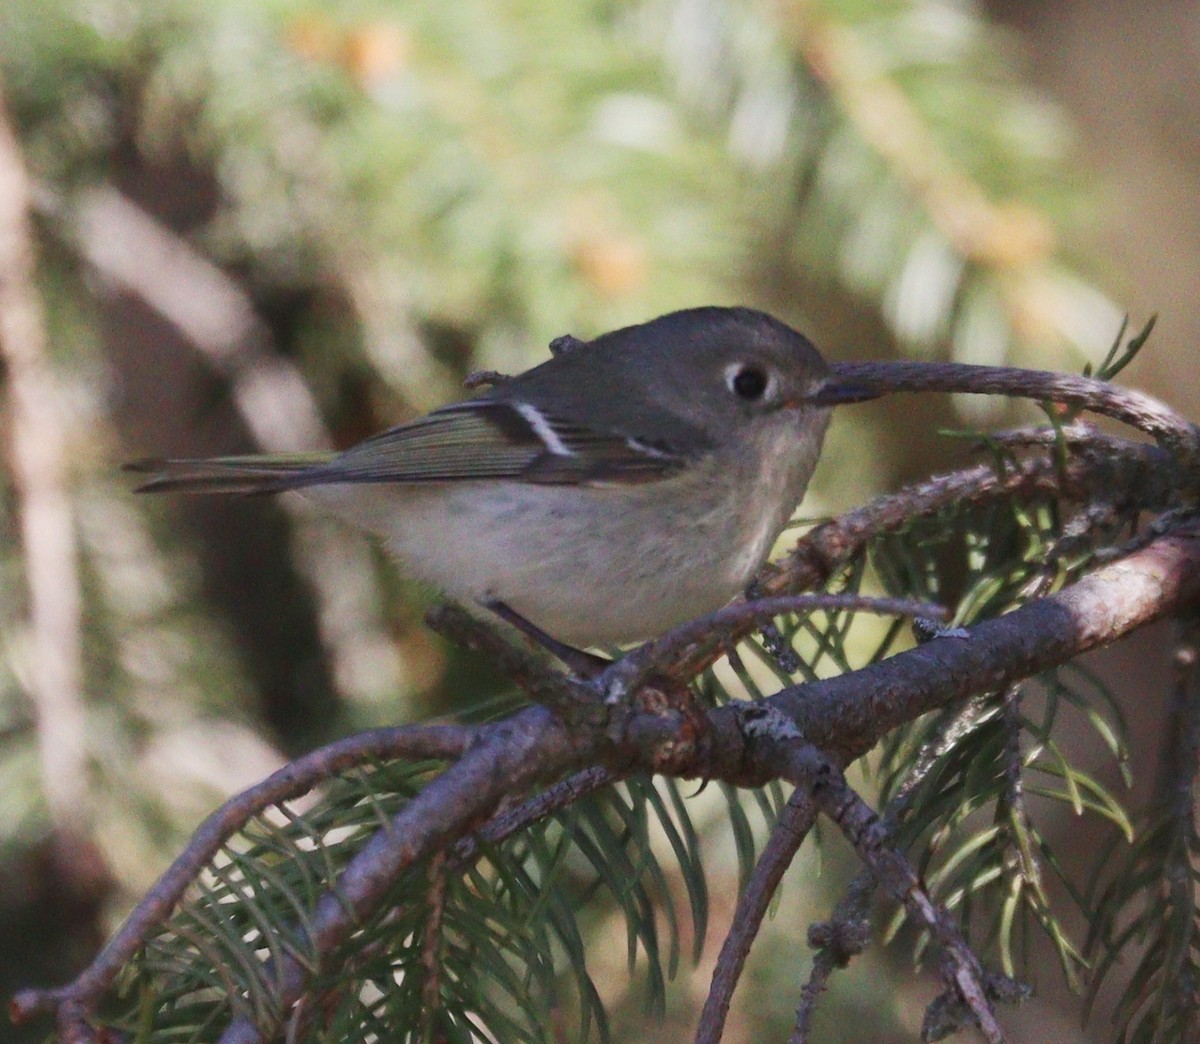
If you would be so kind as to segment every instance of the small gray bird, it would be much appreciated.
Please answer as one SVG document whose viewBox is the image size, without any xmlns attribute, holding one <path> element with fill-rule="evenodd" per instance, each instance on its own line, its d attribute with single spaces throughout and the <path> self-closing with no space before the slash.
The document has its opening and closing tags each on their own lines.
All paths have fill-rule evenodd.
<svg viewBox="0 0 1200 1044">
<path fill-rule="evenodd" d="M 831 404 L 869 397 L 866 392 L 832 383 L 821 355 L 806 338 L 767 314 L 744 308 L 703 307 L 673 313 L 584 342 L 560 337 L 553 358 L 470 399 L 385 431 L 343 452 L 319 457 L 242 456 L 201 460 L 138 461 L 130 469 L 154 474 L 140 490 L 209 493 L 299 491 L 382 538 L 411 574 L 458 600 L 476 602 L 579 647 L 645 639 L 721 606 L 746 587 L 801 499 L 819 458 Z"/>
</svg>

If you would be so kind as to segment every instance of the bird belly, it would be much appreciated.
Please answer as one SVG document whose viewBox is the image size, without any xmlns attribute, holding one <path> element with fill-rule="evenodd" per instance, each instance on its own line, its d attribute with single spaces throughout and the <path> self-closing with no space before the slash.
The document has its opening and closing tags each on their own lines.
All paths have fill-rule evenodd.
<svg viewBox="0 0 1200 1044">
<path fill-rule="evenodd" d="M 781 521 L 756 518 L 753 535 L 714 484 L 690 491 L 682 518 L 663 517 L 663 502 L 671 500 L 672 479 L 638 486 L 569 487 L 513 483 L 455 483 L 397 486 L 332 485 L 314 488 L 311 495 L 348 519 L 381 535 L 408 573 L 460 601 L 501 601 L 555 637 L 579 646 L 620 643 L 654 636 L 675 625 L 722 606 L 740 591 L 770 548 Z"/>
</svg>

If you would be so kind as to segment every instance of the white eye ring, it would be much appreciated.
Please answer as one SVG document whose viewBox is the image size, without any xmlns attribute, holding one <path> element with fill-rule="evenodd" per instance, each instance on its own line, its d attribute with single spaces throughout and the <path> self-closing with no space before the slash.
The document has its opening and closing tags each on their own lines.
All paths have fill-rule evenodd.
<svg viewBox="0 0 1200 1044">
<path fill-rule="evenodd" d="M 745 402 L 758 402 L 772 399 L 776 391 L 776 382 L 774 374 L 757 363 L 742 361 L 728 365 L 725 371 L 725 381 L 730 391 Z"/>
</svg>

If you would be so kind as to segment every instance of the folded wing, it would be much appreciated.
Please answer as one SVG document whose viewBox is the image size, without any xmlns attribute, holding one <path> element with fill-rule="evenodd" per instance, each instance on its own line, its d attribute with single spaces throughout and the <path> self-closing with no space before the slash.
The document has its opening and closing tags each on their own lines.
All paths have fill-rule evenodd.
<svg viewBox="0 0 1200 1044">
<path fill-rule="evenodd" d="M 478 399 L 440 409 L 419 420 L 387 430 L 337 455 L 250 456 L 189 460 L 143 460 L 127 465 L 128 470 L 152 476 L 138 488 L 138 492 L 267 493 L 331 483 L 423 483 L 505 479 L 548 484 L 619 484 L 654 481 L 676 473 L 685 463 L 684 457 L 665 446 L 654 446 L 610 432 L 602 432 L 551 417 L 525 402 Z"/>
</svg>

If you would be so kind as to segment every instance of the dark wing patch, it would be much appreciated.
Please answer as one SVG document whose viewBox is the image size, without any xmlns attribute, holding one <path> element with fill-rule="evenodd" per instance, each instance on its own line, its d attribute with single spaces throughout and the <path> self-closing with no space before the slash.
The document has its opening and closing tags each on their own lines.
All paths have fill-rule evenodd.
<svg viewBox="0 0 1200 1044">
<path fill-rule="evenodd" d="M 314 482 L 411 482 L 507 479 L 554 484 L 652 481 L 674 473 L 685 463 L 682 457 L 662 448 L 648 446 L 615 434 L 600 432 L 549 417 L 521 402 L 480 399 L 443 408 L 417 421 L 379 434 L 338 456 L 311 475 Z"/>
<path fill-rule="evenodd" d="M 526 423 L 509 416 L 513 411 L 477 407 L 472 403 L 447 407 L 411 423 L 382 432 L 343 452 L 328 463 L 320 482 L 414 482 L 501 478 L 518 474 L 544 446 Z"/>
</svg>

